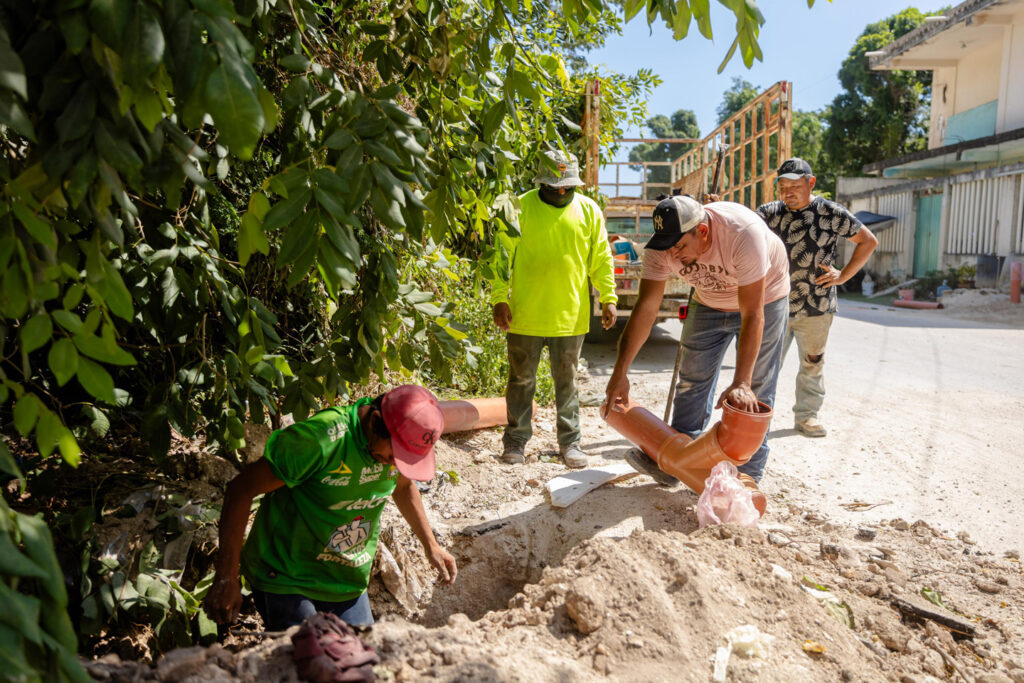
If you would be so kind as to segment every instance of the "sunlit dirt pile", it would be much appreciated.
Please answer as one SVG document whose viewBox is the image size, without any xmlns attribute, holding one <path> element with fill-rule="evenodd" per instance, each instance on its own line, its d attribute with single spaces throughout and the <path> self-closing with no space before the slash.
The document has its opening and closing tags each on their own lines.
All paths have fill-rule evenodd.
<svg viewBox="0 0 1024 683">
<path fill-rule="evenodd" d="M 494 459 L 501 443 L 498 430 L 460 435 L 438 446 L 439 475 L 422 495 L 435 531 L 459 562 L 459 575 L 453 587 L 438 586 L 415 540 L 392 506 L 386 511 L 384 541 L 370 592 L 378 623 L 366 638 L 381 654 L 376 676 L 385 680 L 517 681 L 588 680 L 713 680 L 717 668 L 720 680 L 745 681 L 961 680 L 1024 682 L 1024 604 L 1019 556 L 985 554 L 966 536 L 934 529 L 923 522 L 892 521 L 876 528 L 842 527 L 773 495 L 760 528 L 717 527 L 698 530 L 693 508 L 697 497 L 682 487 L 662 488 L 643 476 L 598 488 L 563 510 L 552 508 L 543 484 L 565 471 L 543 444 L 553 441 L 553 413 L 540 411 L 537 443 L 525 465 L 507 466 Z M 295 681 L 289 633 L 268 635 L 261 644 L 234 653 L 219 647 L 172 652 L 154 663 L 121 663 L 114 657 L 90 665 L 93 676 L 110 680 Z M 619 462 L 621 443 L 593 458 L 595 465 Z"/>
<path fill-rule="evenodd" d="M 1011 302 L 1009 295 L 992 289 L 955 289 L 945 293 L 942 298 L 945 314 L 954 317 L 981 322 L 995 323 L 1017 327 L 1024 327 L 1024 304 Z"/>
</svg>

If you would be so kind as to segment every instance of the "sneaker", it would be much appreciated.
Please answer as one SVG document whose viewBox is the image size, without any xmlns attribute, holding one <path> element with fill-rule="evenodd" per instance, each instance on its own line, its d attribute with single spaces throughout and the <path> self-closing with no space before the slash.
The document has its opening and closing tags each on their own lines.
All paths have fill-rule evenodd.
<svg viewBox="0 0 1024 683">
<path fill-rule="evenodd" d="M 501 458 L 501 462 L 508 464 L 521 464 L 525 462 L 525 445 L 512 444 L 510 445 L 505 445 Z"/>
<path fill-rule="evenodd" d="M 576 469 L 586 467 L 587 463 L 587 457 L 578 444 L 572 444 L 568 446 L 560 448 L 560 453 L 567 467 Z"/>
<path fill-rule="evenodd" d="M 671 487 L 680 482 L 677 478 L 661 470 L 655 461 L 648 456 L 640 448 L 632 448 L 625 453 L 624 458 L 628 464 L 640 473 L 650 475 L 659 485 Z"/>
<path fill-rule="evenodd" d="M 827 430 L 816 418 L 812 417 L 804 420 L 795 422 L 795 429 L 800 432 L 809 437 L 823 437 L 827 435 Z"/>
</svg>

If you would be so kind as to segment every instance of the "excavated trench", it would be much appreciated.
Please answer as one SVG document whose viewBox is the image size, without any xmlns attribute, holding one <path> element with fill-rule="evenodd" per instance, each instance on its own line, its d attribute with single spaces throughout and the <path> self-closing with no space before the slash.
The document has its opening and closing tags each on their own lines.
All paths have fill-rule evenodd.
<svg viewBox="0 0 1024 683">
<path fill-rule="evenodd" d="M 638 529 L 666 529 L 688 532 L 697 526 L 689 506 L 696 502 L 696 495 L 680 486 L 671 490 L 645 484 L 643 508 L 638 507 L 637 492 L 628 486 L 597 488 L 565 509 L 552 507 L 538 480 L 532 480 L 535 486 L 520 490 L 527 496 L 509 506 L 500 506 L 491 520 L 473 523 L 450 523 L 450 549 L 461 566 L 456 588 L 441 587 L 429 591 L 433 577 L 417 572 L 401 585 L 396 576 L 384 576 L 389 590 L 423 626 L 444 625 L 452 614 L 460 612 L 475 620 L 490 611 L 508 608 L 509 600 L 530 583 L 538 582 L 545 567 L 558 566 L 571 550 L 585 540 L 598 536 L 621 538 Z M 726 457 L 744 463 L 762 442 L 772 414 L 766 405 L 761 414 L 750 414 L 732 409 L 704 437 L 696 441 L 679 434 L 638 405 L 608 422 L 635 443 L 646 444 L 645 450 L 695 466 L 698 470 L 673 472 L 677 476 L 695 474 L 685 479 L 691 488 L 699 490 L 712 464 Z M 426 497 L 427 502 L 452 514 L 444 499 L 455 490 L 443 485 Z M 761 499 L 760 511 L 764 511 L 764 498 L 750 479 L 750 485 Z M 446 402 L 474 408 L 475 402 Z M 394 564 L 412 566 L 406 557 Z M 472 420 L 461 420 L 460 426 L 475 424 Z M 676 510 L 675 514 L 660 515 L 665 510 Z"/>
<path fill-rule="evenodd" d="M 391 548 L 397 548 L 391 573 L 386 566 L 392 562 L 385 556 L 381 562 L 381 571 L 371 587 L 375 613 L 397 612 L 422 626 L 435 627 L 446 624 L 453 614 L 461 613 L 476 621 L 488 612 L 507 609 L 511 599 L 527 585 L 539 582 L 545 568 L 558 566 L 573 549 L 585 541 L 597 537 L 623 538 L 638 530 L 668 530 L 689 533 L 698 527 L 692 508 L 697 496 L 681 487 L 669 489 L 638 479 L 621 486 L 602 487 L 591 492 L 568 508 L 553 508 L 541 488 L 522 501 L 519 510 L 497 515 L 486 521 L 462 525 L 458 519 L 449 520 L 450 534 L 443 543 L 456 558 L 460 570 L 455 585 L 448 587 L 435 583 L 434 572 L 424 559 L 417 543 L 400 520 L 391 527 Z M 643 488 L 643 505 L 638 507 L 636 485 Z M 429 506 L 431 501 L 429 496 L 424 501 Z"/>
</svg>

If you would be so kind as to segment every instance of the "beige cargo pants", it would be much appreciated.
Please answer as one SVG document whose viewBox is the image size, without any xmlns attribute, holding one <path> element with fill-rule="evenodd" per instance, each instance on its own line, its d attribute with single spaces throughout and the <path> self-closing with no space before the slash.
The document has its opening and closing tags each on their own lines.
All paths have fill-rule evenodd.
<svg viewBox="0 0 1024 683">
<path fill-rule="evenodd" d="M 825 396 L 824 373 L 824 353 L 834 314 L 828 313 L 816 316 L 789 317 L 784 344 L 783 358 L 788 351 L 792 342 L 796 341 L 800 365 L 796 380 L 795 402 L 793 409 L 795 422 L 801 422 L 809 418 L 817 417 Z"/>
</svg>

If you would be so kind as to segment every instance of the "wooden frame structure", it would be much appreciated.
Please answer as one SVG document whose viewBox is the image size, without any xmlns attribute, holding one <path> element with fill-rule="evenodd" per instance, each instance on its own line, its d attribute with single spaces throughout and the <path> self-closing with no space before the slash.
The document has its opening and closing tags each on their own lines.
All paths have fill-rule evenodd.
<svg viewBox="0 0 1024 683">
<path fill-rule="evenodd" d="M 614 182 L 601 183 L 599 179 L 599 117 L 600 97 L 598 81 L 593 81 L 587 84 L 583 128 L 587 141 L 584 181 L 589 187 L 614 186 L 605 210 L 606 216 L 635 216 L 638 231 L 640 216 L 649 214 L 656 202 L 646 198 L 649 190 L 657 189 L 665 192 L 689 194 L 700 199 L 710 185 L 719 150 L 726 146 L 719 196 L 724 200 L 733 201 L 753 208 L 774 198 L 775 171 L 780 163 L 791 156 L 792 112 L 792 83 L 784 81 L 777 82 L 702 139 L 667 138 L 663 139 L 623 138 L 615 142 L 699 143 L 693 148 L 671 162 L 610 162 L 616 169 Z M 670 183 L 651 183 L 646 179 L 649 166 L 670 166 Z M 621 183 L 619 174 L 621 166 L 640 166 L 642 171 L 641 183 Z M 619 190 L 628 187 L 638 187 L 642 190 L 638 197 L 623 197 Z"/>
<path fill-rule="evenodd" d="M 782 81 L 771 86 L 704 138 L 699 146 L 689 151 L 673 162 L 673 190 L 700 198 L 710 184 L 718 151 L 726 144 L 719 197 L 723 200 L 732 201 L 753 208 L 774 198 L 774 185 L 776 168 L 791 155 L 792 112 L 791 108 L 792 86 L 790 82 Z"/>
<path fill-rule="evenodd" d="M 594 187 L 598 185 L 598 170 L 600 165 L 599 146 L 600 100 L 600 82 L 596 79 L 587 82 L 585 89 L 585 98 L 582 128 L 586 143 L 583 177 L 583 181 L 587 186 Z"/>
</svg>

